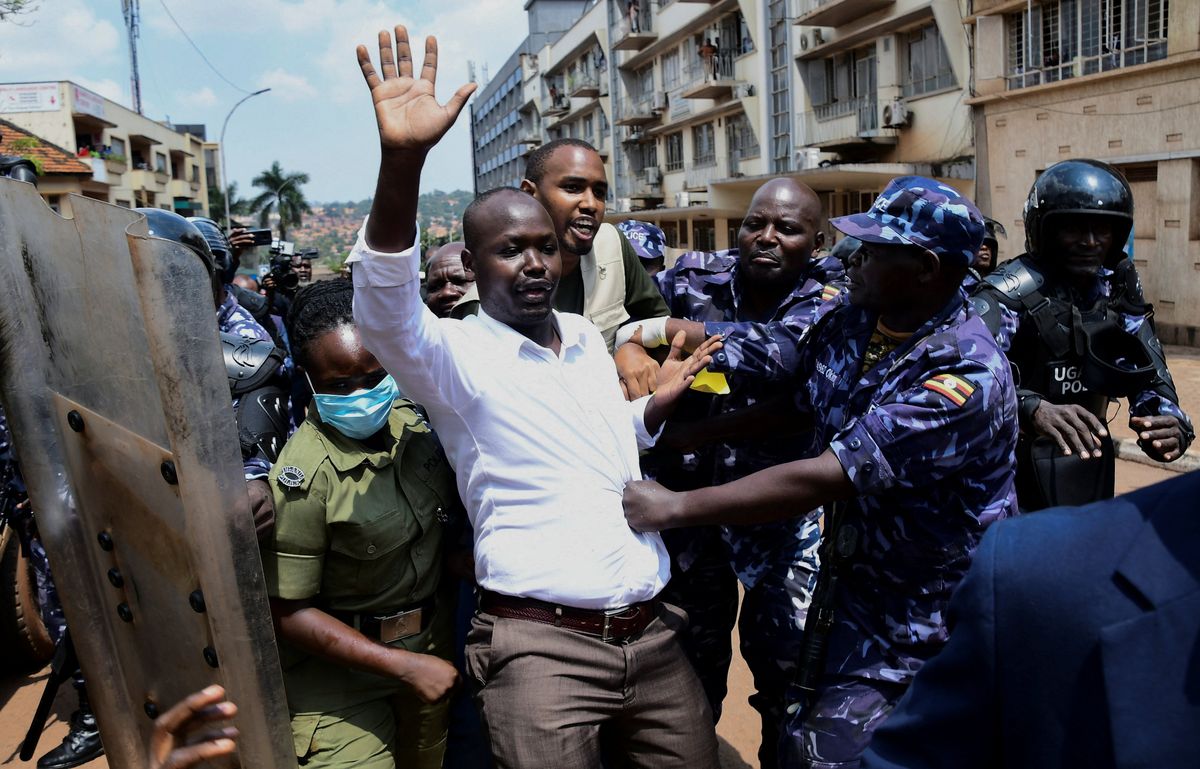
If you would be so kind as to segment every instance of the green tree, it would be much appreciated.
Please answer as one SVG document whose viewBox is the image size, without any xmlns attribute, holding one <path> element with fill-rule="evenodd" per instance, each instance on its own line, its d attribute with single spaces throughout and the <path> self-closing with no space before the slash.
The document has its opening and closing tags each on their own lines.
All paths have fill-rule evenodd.
<svg viewBox="0 0 1200 769">
<path fill-rule="evenodd" d="M 218 187 L 210 186 L 208 190 L 210 218 L 217 222 L 225 229 L 229 229 L 229 224 L 224 221 L 224 192 Z M 233 182 L 229 185 L 230 201 L 230 216 L 243 216 L 251 214 L 250 202 L 238 196 L 237 183 Z"/>
<path fill-rule="evenodd" d="M 286 240 L 288 227 L 299 227 L 302 223 L 303 214 L 310 212 L 310 208 L 300 187 L 311 179 L 307 173 L 285 173 L 279 162 L 275 161 L 269 169 L 261 173 L 252 180 L 252 185 L 265 190 L 250 202 L 251 210 L 259 214 L 260 226 L 267 226 L 271 213 L 276 212 L 279 216 L 279 239 Z"/>
</svg>

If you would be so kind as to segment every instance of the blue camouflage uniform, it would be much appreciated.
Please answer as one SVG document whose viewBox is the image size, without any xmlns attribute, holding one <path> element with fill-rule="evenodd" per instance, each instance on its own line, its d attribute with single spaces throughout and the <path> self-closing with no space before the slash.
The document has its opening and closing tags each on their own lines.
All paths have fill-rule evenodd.
<svg viewBox="0 0 1200 769">
<path fill-rule="evenodd" d="M 844 504 L 840 525 L 856 535 L 857 547 L 840 561 L 834 599 L 835 625 L 829 637 L 825 671 L 812 706 L 791 712 L 780 751 L 782 765 L 828 769 L 854 767 L 874 728 L 884 719 L 922 664 L 940 650 L 949 635 L 944 616 L 952 591 L 965 574 L 986 525 L 1016 512 L 1013 460 L 1017 437 L 1015 392 L 1009 365 L 982 320 L 971 310 L 961 289 L 941 310 L 910 335 L 864 366 L 879 327 L 876 315 L 850 303 L 846 292 L 822 306 L 794 361 L 797 405 L 811 414 L 815 424 L 810 455 L 830 448 L 859 494 Z M 915 244 L 969 264 L 982 236 L 982 220 L 975 207 L 951 189 L 926 178 L 895 179 L 869 212 L 832 221 L 839 230 L 868 242 Z M 761 376 L 786 376 L 786 369 L 763 342 L 727 343 L 711 368 Z"/>
<path fill-rule="evenodd" d="M 218 328 L 220 332 L 234 334 L 250 340 L 273 341 L 268 331 L 246 309 L 239 305 L 231 290 L 225 287 L 224 298 L 217 311 Z M 244 476 L 246 480 L 267 479 L 270 469 L 270 464 L 263 456 L 254 455 L 243 459 Z M 236 397 L 233 401 L 233 409 L 237 410 L 238 400 Z"/>
<path fill-rule="evenodd" d="M 709 697 L 715 716 L 720 713 L 732 651 L 731 635 L 737 612 L 736 579 L 746 588 L 739 628 L 742 653 L 754 676 L 756 692 L 749 700 L 763 718 L 762 766 L 773 766 L 787 683 L 794 668 L 817 564 L 816 549 L 820 534 L 814 514 L 763 526 L 703 527 L 664 532 L 675 561 L 667 599 L 680 604 L 691 618 L 685 645 Z M 789 345 L 810 325 L 821 303 L 839 291 L 831 283 L 840 279 L 844 271 L 841 261 L 828 257 L 811 262 L 794 287 L 766 322 L 745 322 L 739 308 L 739 251 L 690 252 L 681 256 L 673 268 L 655 276 L 672 316 L 705 323 L 706 334 L 725 334 L 734 346 L 744 337 L 766 338 Z M 727 441 L 688 454 L 657 449 L 653 458 L 660 481 L 690 488 L 730 482 L 768 467 L 806 457 L 795 435 L 785 435 L 773 440 Z M 700 417 L 734 412 L 790 392 L 790 384 L 747 377 L 732 377 L 729 394 L 717 396 L 688 393 L 688 401 L 700 401 L 700 409 L 684 403 L 684 411 L 702 411 Z M 681 473 L 692 478 L 680 481 Z"/>
</svg>

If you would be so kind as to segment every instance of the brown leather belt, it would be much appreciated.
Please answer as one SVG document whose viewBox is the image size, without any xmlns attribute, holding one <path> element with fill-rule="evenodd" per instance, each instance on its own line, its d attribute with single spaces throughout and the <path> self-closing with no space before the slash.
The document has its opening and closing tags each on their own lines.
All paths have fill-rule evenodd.
<svg viewBox="0 0 1200 769">
<path fill-rule="evenodd" d="M 500 617 L 531 621 L 560 627 L 598 638 L 605 642 L 618 642 L 628 640 L 642 633 L 657 615 L 655 602 L 649 601 L 609 610 L 590 610 L 558 605 L 535 599 L 509 596 L 481 589 L 479 603 L 480 611 Z"/>
</svg>

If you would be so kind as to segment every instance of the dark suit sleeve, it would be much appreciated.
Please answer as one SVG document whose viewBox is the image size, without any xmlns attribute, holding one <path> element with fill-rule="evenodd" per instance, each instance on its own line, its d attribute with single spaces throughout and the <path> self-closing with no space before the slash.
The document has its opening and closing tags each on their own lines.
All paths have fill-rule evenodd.
<svg viewBox="0 0 1200 769">
<path fill-rule="evenodd" d="M 904 768 L 954 769 L 997 766 L 1000 759 L 996 657 L 995 562 L 1001 525 L 992 527 L 981 542 L 973 564 L 951 601 L 948 618 L 952 630 L 947 646 L 921 669 L 907 693 L 877 732 L 862 762 L 864 769 L 895 769 Z"/>
<path fill-rule="evenodd" d="M 625 297 L 625 310 L 630 316 L 630 320 L 640 320 L 668 316 L 670 312 L 656 283 L 647 273 L 640 260 L 622 232 L 620 236 L 626 284 Z"/>
</svg>

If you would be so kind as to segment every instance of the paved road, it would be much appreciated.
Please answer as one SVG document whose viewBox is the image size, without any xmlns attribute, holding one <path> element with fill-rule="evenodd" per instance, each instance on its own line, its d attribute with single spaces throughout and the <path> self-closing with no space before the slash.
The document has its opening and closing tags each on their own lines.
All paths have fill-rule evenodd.
<svg viewBox="0 0 1200 769">
<path fill-rule="evenodd" d="M 721 738 L 722 762 L 725 769 L 741 769 L 754 766 L 759 739 L 757 716 L 745 701 L 751 692 L 749 671 L 739 656 L 735 656 L 723 718 L 717 728 Z M 0 678 L 0 766 L 32 767 L 34 762 L 24 763 L 17 758 L 18 746 L 38 700 L 45 675 L 44 671 L 28 676 Z M 1171 367 L 1186 411 L 1193 416 L 1200 415 L 1200 350 L 1171 347 L 1168 352 Z M 1117 470 L 1117 492 L 1122 493 L 1169 478 L 1173 474 L 1159 466 L 1120 460 Z M 59 742 L 66 731 L 66 724 L 74 705 L 72 691 L 63 691 L 57 699 L 54 714 L 43 738 L 40 754 Z M 1126 426 L 1128 416 L 1122 411 L 1111 418 L 1114 435 L 1132 442 L 1133 436 Z M 1200 449 L 1193 448 L 1179 465 L 1200 468 Z M 88 765 L 92 769 L 102 769 L 108 765 L 102 758 Z M 1133 448 L 1126 442 L 1126 449 Z"/>
</svg>

